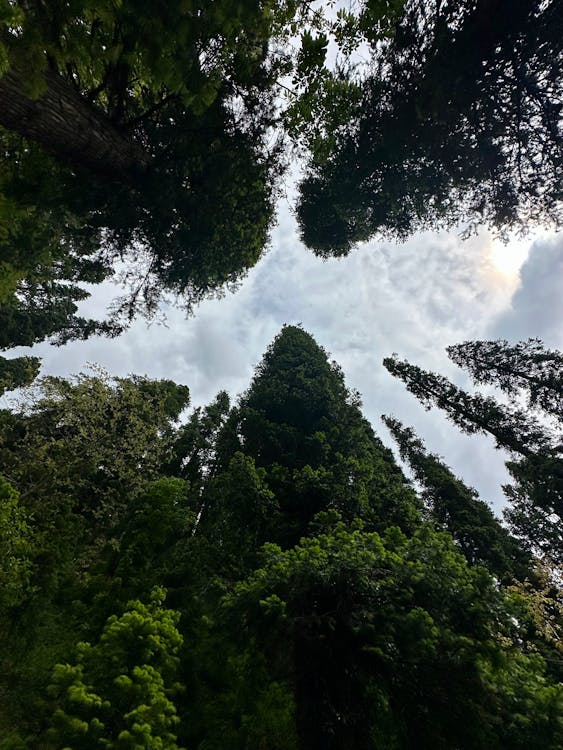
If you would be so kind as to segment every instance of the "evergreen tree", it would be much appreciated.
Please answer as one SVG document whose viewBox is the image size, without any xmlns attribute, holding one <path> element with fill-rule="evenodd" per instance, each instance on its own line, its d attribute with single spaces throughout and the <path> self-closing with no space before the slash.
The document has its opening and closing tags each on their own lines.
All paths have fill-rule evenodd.
<svg viewBox="0 0 563 750">
<path fill-rule="evenodd" d="M 520 635 L 511 631 L 515 621 L 510 603 L 481 566 L 470 568 L 449 537 L 423 526 L 409 538 L 393 527 L 382 535 L 327 518 L 319 536 L 302 539 L 300 544 L 283 552 L 277 545 L 265 546 L 263 566 L 238 585 L 227 601 L 231 625 L 243 623 L 242 639 L 256 639 L 257 647 L 264 649 L 280 675 L 290 675 L 294 686 L 299 747 L 303 750 L 360 750 L 364 748 L 452 748 L 557 748 L 562 736 L 561 689 L 546 678 L 542 657 L 528 657 L 505 644 Z"/>
<path fill-rule="evenodd" d="M 563 467 L 561 422 L 557 420 L 557 404 L 552 408 L 553 399 L 549 396 L 547 413 L 539 409 L 534 394 L 541 393 L 544 401 L 551 392 L 554 376 L 550 368 L 546 368 L 543 386 L 540 365 L 529 367 L 536 382 L 525 381 L 528 397 L 534 404 L 534 409 L 524 409 L 517 403 L 518 391 L 511 392 L 511 404 L 502 404 L 491 397 L 479 393 L 469 394 L 442 377 L 395 358 L 386 358 L 383 364 L 391 373 L 404 381 L 408 389 L 428 408 L 434 405 L 443 410 L 458 427 L 469 434 L 481 432 L 493 435 L 499 448 L 504 448 L 515 457 L 506 463 L 515 483 L 504 488 L 513 505 L 505 513 L 514 532 L 524 540 L 530 549 L 546 554 L 555 561 L 561 561 L 563 542 L 560 530 L 563 513 Z M 506 391 L 509 381 L 522 387 L 521 360 L 514 359 L 514 349 L 507 349 L 502 343 L 489 347 L 493 352 L 491 381 L 500 383 Z M 453 356 L 467 366 L 484 348 L 469 344 L 466 350 L 462 344 L 451 351 Z M 479 382 L 489 382 L 481 369 L 481 364 L 476 362 L 471 368 Z M 532 358 L 539 353 L 523 343 L 518 352 L 525 351 L 525 359 Z M 558 353 L 549 354 L 550 359 L 557 369 Z M 511 375 L 512 362 L 516 371 Z"/>
<path fill-rule="evenodd" d="M 561 225 L 561 177 L 562 161 L 561 100 L 563 17 L 561 0 L 472 0 L 386 3 L 403 10 L 393 18 L 393 31 L 383 43 L 378 33 L 367 39 L 373 52 L 368 74 L 347 97 L 351 102 L 346 108 L 339 103 L 345 87 L 331 84 L 324 97 L 309 103 L 313 150 L 299 191 L 298 218 L 304 243 L 323 257 L 348 253 L 352 245 L 376 235 L 402 239 L 418 230 L 465 224 L 469 232 L 481 223 L 500 229 Z M 332 100 L 341 119 L 324 130 L 316 124 Z M 381 7 L 381 3 L 364 3 L 368 8 Z"/>
<path fill-rule="evenodd" d="M 422 487 L 422 494 L 429 518 L 450 533 L 470 565 L 481 564 L 501 580 L 513 578 L 524 581 L 531 572 L 531 559 L 520 547 L 517 542 L 497 520 L 487 504 L 480 499 L 474 489 L 466 486 L 437 456 L 426 452 L 424 445 L 411 428 L 406 428 L 397 420 L 383 416 L 383 420 L 397 443 L 401 458 L 408 463 L 417 481 Z"/>
<path fill-rule="evenodd" d="M 257 261 L 265 246 L 272 219 L 275 188 L 282 169 L 278 144 L 271 141 L 268 131 L 275 122 L 274 83 L 287 66 L 275 43 L 302 4 L 263 1 L 168 2 L 151 8 L 141 2 L 50 4 L 33 2 L 3 3 L 0 24 L 0 138 L 3 154 L 0 176 L 0 244 L 5 233 L 12 288 L 18 278 L 37 271 L 38 263 L 49 266 L 85 255 L 103 264 L 108 276 L 116 260 L 131 260 L 131 288 L 123 307 L 124 322 L 138 311 L 152 312 L 163 289 L 182 297 L 187 307 L 227 283 L 234 283 Z M 30 255 L 12 248 L 21 243 L 31 246 Z M 17 221 L 10 227 L 14 205 Z"/>
<path fill-rule="evenodd" d="M 327 360 L 327 354 L 308 333 L 297 327 L 287 325 L 270 346 L 258 368 L 250 387 L 230 416 L 217 440 L 217 468 L 209 490 L 219 498 L 215 505 L 209 498 L 208 514 L 218 513 L 224 493 L 213 490 L 217 482 L 222 483 L 221 474 L 226 472 L 226 482 L 236 486 L 238 481 L 229 478 L 234 454 L 243 453 L 263 476 L 259 481 L 274 494 L 275 501 L 268 504 L 270 517 L 262 533 L 254 542 L 259 545 L 270 540 L 289 547 L 309 532 L 312 520 L 320 511 L 335 510 L 348 522 L 360 516 L 370 528 L 384 528 L 392 522 L 405 529 L 413 529 L 418 519 L 417 501 L 393 459 L 360 412 L 358 395 L 346 389 L 341 369 Z M 247 523 L 252 525 L 252 510 L 247 520 L 233 507 L 226 507 L 221 513 L 239 513 L 234 528 L 244 530 Z"/>
<path fill-rule="evenodd" d="M 0 584 L 2 683 L 0 687 L 0 747 L 4 750 L 66 747 L 237 750 L 358 750 L 367 749 L 559 750 L 562 738 L 559 655 L 560 595 L 547 577 L 531 592 L 527 582 L 504 587 L 480 564 L 470 565 L 449 534 L 424 521 L 421 501 L 360 413 L 358 396 L 347 389 L 341 371 L 305 331 L 288 325 L 267 350 L 248 391 L 230 408 L 225 393 L 177 427 L 177 420 L 187 402 L 187 389 L 171 382 L 82 376 L 70 382 L 51 377 L 38 382 L 36 399 L 0 414 L 3 434 L 0 457 L 8 482 L 0 487 Z M 521 563 L 492 517 L 460 483 L 409 437 L 409 444 L 430 477 L 434 508 L 448 512 L 453 535 L 473 563 L 485 562 L 496 571 Z M 170 609 L 164 609 L 162 586 L 170 587 Z M 475 529 L 475 512 L 487 527 Z M 155 593 L 149 605 L 142 602 L 151 588 Z"/>
<path fill-rule="evenodd" d="M 87 319 L 77 315 L 78 303 L 89 296 L 85 290 L 76 285 L 54 283 L 44 280 L 36 284 L 20 283 L 16 291 L 5 304 L 0 304 L 0 350 L 6 350 L 18 346 L 31 346 L 48 338 L 59 344 L 63 344 L 70 340 L 85 339 L 92 335 L 100 335 L 115 336 L 122 332 L 123 326 L 116 322 L 102 321 Z"/>
<path fill-rule="evenodd" d="M 55 702 L 50 728 L 47 733 L 48 747 L 71 747 L 86 750 L 103 747 L 113 750 L 177 750 L 175 727 L 178 721 L 176 708 L 172 700 L 179 687 L 175 679 L 178 662 L 177 655 L 183 640 L 177 629 L 179 613 L 162 607 L 165 591 L 153 589 L 149 605 L 133 600 L 121 616 L 114 615 L 109 618 L 97 643 L 78 643 L 76 664 L 56 664 L 49 690 Z"/>
<path fill-rule="evenodd" d="M 41 380 L 16 412 L 1 411 L 0 460 L 5 478 L 19 495 L 17 508 L 11 501 L 6 508 L 9 538 L 25 538 L 33 540 L 25 555 L 14 560 L 14 587 L 25 571 L 30 583 L 20 593 L 17 609 L 5 612 L 7 623 L 0 633 L 2 659 L 0 699 L 8 724 L 20 721 L 36 732 L 42 713 L 41 694 L 53 665 L 82 636 L 90 634 L 108 614 L 111 577 L 105 563 L 116 554 L 131 507 L 146 492 L 170 457 L 176 419 L 188 401 L 188 389 L 168 381 L 153 381 L 139 377 L 111 380 L 102 374 L 81 375 L 72 382 L 50 376 Z"/>
<path fill-rule="evenodd" d="M 507 638 L 512 626 L 509 606 L 482 567 L 469 568 L 447 538 L 421 527 L 415 498 L 389 453 L 384 450 L 359 412 L 357 396 L 346 389 L 341 374 L 311 337 L 299 328 L 286 326 L 267 351 L 248 390 L 231 413 L 217 439 L 214 469 L 205 494 L 200 532 L 214 541 L 224 592 L 246 573 L 246 577 L 225 599 L 226 610 L 216 615 L 212 643 L 244 624 L 239 647 L 245 655 L 246 680 L 256 678 L 256 650 L 271 666 L 265 684 L 290 684 L 295 699 L 295 724 L 300 748 L 425 747 L 519 747 L 519 732 L 539 748 L 544 743 L 556 748 L 560 730 L 557 717 L 559 694 L 544 675 L 544 664 L 516 653 L 499 672 L 495 664 L 504 657 L 501 645 L 487 652 L 493 632 L 499 637 L 499 611 L 504 612 Z M 512 696 L 523 705 L 529 701 L 537 706 L 537 723 L 513 722 L 506 731 L 495 728 L 495 713 L 510 713 Z M 261 556 L 256 556 L 256 545 L 268 541 Z M 216 672 L 214 688 L 225 691 Z M 343 464 L 356 473 L 340 471 Z M 406 534 L 391 526 L 402 524 Z M 495 526 L 498 539 L 505 535 Z"/>
<path fill-rule="evenodd" d="M 559 419 L 563 419 L 563 356 L 561 352 L 546 349 L 542 341 L 538 339 L 529 340 L 510 345 L 506 340 L 486 341 L 470 341 L 447 348 L 448 355 L 458 366 L 468 371 L 477 385 L 488 384 L 494 385 L 514 399 L 515 391 L 524 396 L 529 408 L 539 410 Z"/>
</svg>

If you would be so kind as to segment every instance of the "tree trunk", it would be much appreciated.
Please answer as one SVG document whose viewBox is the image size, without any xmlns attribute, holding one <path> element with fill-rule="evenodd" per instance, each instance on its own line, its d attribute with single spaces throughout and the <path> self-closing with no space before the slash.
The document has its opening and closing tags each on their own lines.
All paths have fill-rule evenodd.
<svg viewBox="0 0 563 750">
<path fill-rule="evenodd" d="M 25 76 L 18 70 L 10 69 L 0 80 L 0 125 L 40 145 L 76 170 L 85 169 L 96 175 L 106 178 L 128 181 L 147 170 L 151 160 L 150 155 L 137 143 L 118 130 L 103 113 L 88 103 L 59 75 L 51 70 L 45 73 L 46 90 L 35 100 L 26 95 Z"/>
</svg>

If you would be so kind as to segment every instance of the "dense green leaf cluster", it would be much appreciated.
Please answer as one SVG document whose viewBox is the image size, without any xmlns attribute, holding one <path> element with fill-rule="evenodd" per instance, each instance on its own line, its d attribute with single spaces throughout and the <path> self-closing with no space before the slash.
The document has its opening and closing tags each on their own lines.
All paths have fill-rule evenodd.
<svg viewBox="0 0 563 750">
<path fill-rule="evenodd" d="M 0 561 L 0 642 L 2 657 L 0 692 L 1 750 L 74 748 L 244 750 L 375 750 L 425 748 L 557 750 L 562 738 L 562 693 L 557 681 L 562 608 L 556 584 L 547 573 L 526 577 L 530 560 L 478 499 L 406 434 L 404 448 L 426 490 L 420 499 L 360 412 L 358 395 L 346 388 L 342 373 L 306 331 L 290 326 L 283 329 L 267 351 L 249 388 L 232 407 L 225 392 L 178 424 L 189 397 L 185 387 L 138 377 L 110 380 L 102 373 L 40 380 L 18 408 L 1 412 Z"/>
<path fill-rule="evenodd" d="M 310 121 L 309 127 L 301 125 L 312 151 L 301 185 L 297 212 L 304 243 L 323 257 L 346 254 L 354 244 L 376 235 L 402 239 L 418 230 L 462 224 L 468 233 L 482 223 L 501 231 L 539 226 L 562 226 L 562 142 L 563 17 L 561 0 L 430 0 L 424 3 L 408 0 L 397 16 L 385 8 L 383 15 L 392 20 L 390 37 L 383 44 L 377 35 L 370 39 L 373 54 L 366 74 L 357 81 L 361 93 L 352 92 L 353 108 L 343 106 L 336 89 L 333 106 L 343 115 L 339 127 L 322 130 L 317 123 L 327 107 L 325 96 L 331 96 L 332 81 L 323 96 L 306 100 L 302 116 Z M 378 13 L 384 4 L 366 2 L 365 6 Z"/>
<path fill-rule="evenodd" d="M 175 0 L 155 5 L 142 0 L 50 2 L 1 0 L 0 25 L 0 313 L 12 323 L 5 333 L 10 344 L 19 344 L 16 317 L 30 342 L 117 333 L 139 313 L 153 315 L 163 297 L 177 300 L 189 310 L 202 299 L 236 285 L 267 249 L 281 177 L 287 165 L 287 141 L 306 158 L 305 174 L 300 184 L 297 214 L 305 244 L 323 256 L 346 254 L 354 244 L 378 234 L 401 239 L 418 229 L 463 223 L 469 233 L 481 222 L 503 231 L 541 224 L 561 225 L 561 40 L 563 36 L 561 0 L 477 0 L 416 2 L 412 0 L 361 1 L 337 10 L 304 0 Z M 113 306 L 109 324 L 86 320 L 75 314 L 86 282 L 99 283 L 121 270 L 128 290 Z"/>
</svg>

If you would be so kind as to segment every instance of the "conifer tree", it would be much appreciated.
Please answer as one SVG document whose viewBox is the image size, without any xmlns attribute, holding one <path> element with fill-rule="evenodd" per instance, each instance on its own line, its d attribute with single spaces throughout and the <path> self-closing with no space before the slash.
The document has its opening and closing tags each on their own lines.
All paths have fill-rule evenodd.
<svg viewBox="0 0 563 750">
<path fill-rule="evenodd" d="M 404 427 L 398 420 L 383 415 L 383 420 L 396 442 L 402 459 L 407 462 L 422 487 L 422 495 L 429 518 L 448 531 L 471 565 L 483 564 L 502 581 L 514 577 L 523 582 L 530 573 L 530 558 L 495 517 L 488 505 L 479 498 L 475 490 L 467 486 L 435 455 L 427 452 L 424 445 L 411 428 Z"/>
<path fill-rule="evenodd" d="M 519 701 L 537 704 L 538 720 L 531 729 L 555 748 L 558 729 L 551 726 L 550 702 L 559 700 L 557 691 L 529 689 L 528 680 L 537 668 L 541 675 L 544 663 L 513 659 L 502 674 L 495 672 L 495 657 L 482 648 L 499 626 L 498 613 L 508 616 L 509 604 L 482 567 L 469 568 L 448 535 L 437 534 L 421 522 L 414 493 L 359 411 L 358 397 L 346 389 L 341 374 L 311 337 L 299 328 L 286 326 L 267 351 L 248 390 L 225 423 L 218 450 L 218 473 L 211 482 L 208 517 L 213 518 L 212 496 L 222 499 L 223 526 L 209 524 L 207 533 L 222 543 L 232 533 L 250 572 L 225 599 L 224 627 L 228 633 L 243 620 L 240 649 L 250 642 L 272 664 L 270 679 L 289 682 L 295 699 L 295 720 L 300 749 L 342 748 L 459 746 L 464 748 L 501 747 L 509 740 L 509 732 L 496 730 L 489 712 L 509 710 L 511 695 L 501 687 L 502 680 L 512 681 Z M 248 556 L 244 550 L 261 540 L 268 541 L 259 557 Z M 231 565 L 231 573 L 244 574 L 244 565 Z M 253 526 L 259 518 L 261 533 L 248 535 Z M 529 730 L 525 722 L 513 732 Z"/>
<path fill-rule="evenodd" d="M 89 635 L 107 617 L 110 600 L 112 568 L 105 561 L 115 559 L 129 514 L 161 472 L 161 466 L 169 460 L 176 420 L 189 399 L 188 389 L 168 381 L 153 381 L 139 377 L 112 380 L 102 373 L 79 376 L 71 382 L 52 376 L 39 380 L 16 410 L 0 412 L 0 460 L 5 478 L 19 495 L 17 507 L 12 499 L 4 508 L 7 534 L 14 551 L 13 574 L 12 586 L 18 590 L 18 609 L 4 613 L 7 623 L 0 631 L 0 641 L 3 657 L 0 693 L 1 709 L 10 727 L 11 721 L 27 721 L 35 734 L 41 718 L 41 694 L 53 665 L 80 636 Z M 29 585 L 21 587 L 22 578 L 29 578 Z"/>
<path fill-rule="evenodd" d="M 338 106 L 343 85 L 310 102 L 309 120 L 313 138 L 312 155 L 300 186 L 297 214 L 304 243 L 322 257 L 347 254 L 353 245 L 377 235 L 401 240 L 416 231 L 466 224 L 468 232 L 481 223 L 500 230 L 561 225 L 562 105 L 561 95 L 563 18 L 561 0 L 474 0 L 384 3 L 396 13 L 389 38 L 367 34 L 373 60 L 364 79 L 348 94 L 349 107 Z M 330 106 L 342 117 L 332 117 L 331 128 L 319 126 L 318 121 Z M 368 9 L 384 4 L 367 2 Z"/>
<path fill-rule="evenodd" d="M 513 630 L 517 618 L 510 601 L 481 566 L 469 567 L 447 534 L 437 533 L 424 524 L 409 538 L 393 527 L 381 535 L 350 527 L 334 518 L 326 520 L 320 533 L 283 552 L 276 544 L 264 547 L 263 566 L 238 585 L 226 602 L 232 627 L 243 622 L 242 641 L 252 640 L 266 653 L 279 674 L 291 676 L 296 702 L 296 721 L 300 750 L 369 750 L 373 747 L 430 750 L 437 747 L 477 750 L 484 747 L 499 749 L 556 748 L 563 735 L 560 711 L 563 693 L 546 675 L 542 657 L 524 655 L 517 644 L 521 633 Z"/>
<path fill-rule="evenodd" d="M 447 348 L 448 357 L 460 367 L 468 371 L 477 385 L 489 384 L 494 385 L 513 398 L 516 391 L 524 395 L 529 408 L 538 409 L 559 419 L 563 419 L 563 354 L 555 350 L 548 350 L 540 339 L 530 339 L 512 344 L 505 340 L 485 341 L 469 341 Z"/>
<path fill-rule="evenodd" d="M 561 601 L 547 585 L 530 596 L 525 583 L 506 588 L 480 564 L 470 565 L 449 533 L 424 520 L 420 499 L 360 412 L 358 396 L 347 389 L 341 372 L 309 334 L 289 325 L 273 340 L 249 389 L 230 410 L 225 393 L 180 428 L 175 423 L 187 401 L 186 387 L 139 378 L 108 380 L 85 375 L 71 382 L 51 378 L 38 383 L 40 398 L 2 416 L 1 457 L 10 483 L 0 490 L 0 514 L 4 520 L 0 575 L 6 586 L 0 597 L 2 676 L 0 695 L 0 749 L 51 748 L 205 748 L 209 750 L 345 750 L 458 748 L 462 750 L 558 750 L 562 740 L 562 694 L 555 660 Z M 490 516 L 482 537 L 461 512 L 452 531 L 474 562 L 503 567 L 510 553 Z M 476 501 L 441 467 L 427 461 L 438 489 L 452 489 L 473 513 Z M 162 585 L 170 586 L 171 609 L 162 608 Z M 145 592 L 155 587 L 155 600 L 144 605 Z M 482 549 L 492 539 L 490 560 Z"/>
<path fill-rule="evenodd" d="M 178 750 L 175 728 L 178 722 L 176 707 L 172 699 L 179 690 L 175 679 L 182 637 L 177 629 L 179 613 L 162 607 L 165 591 L 159 587 L 152 590 L 150 602 L 132 601 L 121 616 L 114 615 L 109 618 L 97 643 L 78 643 L 76 664 L 56 664 L 49 691 L 54 699 L 54 708 L 47 736 L 48 748 L 72 747 L 78 750 L 92 750 L 103 747 L 113 750 Z"/>
<path fill-rule="evenodd" d="M 479 342 L 451 348 L 452 358 L 468 367 L 478 382 L 497 384 L 507 392 L 513 384 L 508 405 L 480 393 L 471 394 L 456 386 L 444 377 L 424 370 L 394 357 L 385 359 L 383 365 L 395 376 L 403 380 L 407 387 L 428 409 L 434 405 L 443 410 L 451 421 L 466 433 L 489 433 L 496 439 L 497 447 L 506 449 L 513 457 L 506 465 L 514 481 L 504 488 L 513 505 L 506 510 L 506 516 L 513 530 L 527 545 L 530 550 L 543 554 L 560 563 L 563 553 L 563 538 L 560 531 L 563 514 L 563 442 L 562 425 L 558 412 L 559 353 L 545 352 L 541 345 L 528 342 L 510 348 L 502 342 Z M 518 401 L 519 392 L 516 388 L 525 394 L 533 408 L 523 408 Z M 485 375 L 485 364 L 479 360 L 484 350 L 484 360 L 490 362 L 491 375 Z M 523 377 L 523 362 L 529 362 L 530 380 Z M 540 400 L 546 404 L 545 411 L 541 406 Z M 543 369 L 544 358 L 549 364 Z"/>
<path fill-rule="evenodd" d="M 361 413 L 359 396 L 346 388 L 340 367 L 328 361 L 326 353 L 309 334 L 297 327 L 287 325 L 272 343 L 258 367 L 251 385 L 231 414 L 217 442 L 217 476 L 226 471 L 234 455 L 239 452 L 251 459 L 257 470 L 263 472 L 262 481 L 275 497 L 268 530 L 258 537 L 257 544 L 273 540 L 285 547 L 296 543 L 301 536 L 309 534 L 315 514 L 333 509 L 348 521 L 361 517 L 370 528 L 384 528 L 392 522 L 407 530 L 414 528 L 418 518 L 417 502 L 402 473 L 395 463 L 389 450 L 385 448 Z M 234 528 L 240 528 L 241 517 Z"/>
</svg>

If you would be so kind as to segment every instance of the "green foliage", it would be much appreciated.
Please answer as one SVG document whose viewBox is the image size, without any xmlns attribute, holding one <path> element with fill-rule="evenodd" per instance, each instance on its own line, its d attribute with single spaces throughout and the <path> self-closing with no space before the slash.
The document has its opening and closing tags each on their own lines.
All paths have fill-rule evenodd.
<svg viewBox="0 0 563 750">
<path fill-rule="evenodd" d="M 41 282 L 64 269 L 63 281 L 87 281 L 82 266 L 85 257 L 104 268 L 103 278 L 110 276 L 117 261 L 127 260 L 129 291 L 113 312 L 112 320 L 125 326 L 138 311 L 152 315 L 163 292 L 179 297 L 188 309 L 204 297 L 235 283 L 255 264 L 265 248 L 273 216 L 276 185 L 282 169 L 279 147 L 268 135 L 274 120 L 274 82 L 287 63 L 275 44 L 300 4 L 230 0 L 162 3 L 156 8 L 143 2 L 93 3 L 86 0 L 69 4 L 32 2 L 5 9 L 0 31 L 0 66 L 9 67 L 0 86 L 3 160 L 0 169 L 0 240 L 4 269 L 0 300 L 20 292 L 21 281 Z M 76 125 L 74 129 L 50 119 L 53 109 L 63 108 Z M 68 327 L 60 320 L 54 329 L 39 332 L 37 340 Z M 20 117 L 18 107 L 28 108 L 34 116 Z M 78 334 L 86 336 L 99 331 L 91 325 Z"/>
<path fill-rule="evenodd" d="M 29 713 L 30 732 L 36 734 L 42 713 L 42 690 L 55 661 L 61 659 L 74 641 L 92 633 L 107 616 L 111 593 L 119 594 L 122 587 L 112 586 L 106 563 L 116 554 L 132 504 L 138 503 L 169 458 L 174 437 L 175 421 L 188 401 L 188 389 L 168 381 L 153 381 L 139 377 L 110 380 L 105 374 L 81 375 L 71 382 L 52 377 L 40 380 L 27 395 L 27 400 L 13 413 L 1 412 L 0 460 L 6 477 L 20 493 L 20 516 L 10 512 L 12 526 L 20 517 L 29 525 L 32 542 L 29 552 L 29 591 L 18 611 L 9 615 L 10 624 L 0 631 L 1 649 L 6 656 L 3 662 L 1 693 L 6 695 L 4 711 L 20 722 L 24 705 Z M 172 486 L 164 498 L 166 488 L 154 489 L 155 509 L 146 514 L 156 529 L 157 500 L 161 500 L 163 518 L 168 511 L 170 523 L 177 523 L 180 510 L 174 518 L 174 505 L 182 490 Z M 156 535 L 145 548 L 157 568 L 158 539 Z M 135 589 L 135 595 L 147 589 L 132 577 L 128 587 Z M 134 547 L 128 552 L 139 563 Z M 143 539 L 136 540 L 140 552 Z"/>
<path fill-rule="evenodd" d="M 482 223 L 500 230 L 561 225 L 561 68 L 560 41 L 563 31 L 560 3 L 523 0 L 432 2 L 387 3 L 367 2 L 358 20 L 372 49 L 372 60 L 360 82 L 362 100 L 353 109 L 337 108 L 346 117 L 324 137 L 316 121 L 326 107 L 321 96 L 319 110 L 308 99 L 312 152 L 300 190 L 297 213 L 303 241 L 321 257 L 346 254 L 353 245 L 376 235 L 402 239 L 421 229 L 434 229 L 463 224 L 469 233 Z M 344 18 L 344 33 L 355 26 Z M 381 42 L 382 25 L 387 39 Z"/>
<path fill-rule="evenodd" d="M 34 540 L 25 510 L 19 506 L 18 492 L 0 475 L 0 617 L 6 608 L 12 607 L 20 603 L 25 596 L 28 586 L 32 567 L 31 558 Z"/>
<path fill-rule="evenodd" d="M 522 582 L 531 574 L 531 558 L 500 524 L 486 503 L 479 499 L 476 490 L 466 486 L 436 455 L 427 453 L 422 442 L 410 428 L 403 427 L 400 422 L 389 417 L 381 417 L 398 445 L 401 458 L 407 462 L 423 489 L 423 496 L 429 517 L 441 527 L 450 533 L 470 564 L 481 564 L 502 581 L 514 577 Z"/>
<path fill-rule="evenodd" d="M 106 597 L 115 605 L 116 601 L 124 602 L 132 596 L 140 596 L 147 589 L 173 580 L 177 565 L 182 561 L 182 554 L 195 527 L 196 516 L 189 495 L 189 486 L 184 480 L 169 477 L 160 479 L 151 484 L 142 495 L 134 499 L 129 503 L 123 524 L 117 561 L 113 561 L 114 570 L 109 594 L 102 588 L 103 603 L 107 608 Z M 94 587 L 101 585 L 96 581 Z"/>
<path fill-rule="evenodd" d="M 28 507 L 33 510 L 37 523 L 41 524 L 60 515 L 65 508 L 83 516 L 91 515 L 97 518 L 97 535 L 104 526 L 108 530 L 116 526 L 128 498 L 134 496 L 156 477 L 161 464 L 166 460 L 172 439 L 173 425 L 189 399 L 188 389 L 168 381 L 153 381 L 140 377 L 111 379 L 102 372 L 89 375 L 82 374 L 72 382 L 54 376 L 41 379 L 4 439 L 2 449 L 3 461 L 17 487 L 26 491 Z M 46 503 L 41 494 L 48 488 L 50 501 Z"/>
<path fill-rule="evenodd" d="M 424 487 L 420 499 L 361 414 L 358 395 L 347 388 L 341 371 L 306 331 L 288 325 L 267 350 L 250 387 L 232 408 L 225 393 L 178 425 L 189 396 L 185 386 L 138 377 L 111 379 L 98 372 L 69 380 L 42 378 L 16 409 L 0 412 L 0 458 L 7 481 L 0 480 L 0 747 L 4 750 L 77 748 L 243 750 L 433 749 L 556 750 L 561 746 L 561 594 L 555 574 L 548 569 L 506 586 L 518 565 L 527 565 L 487 508 L 408 432 L 393 425 Z M 426 510 L 448 531 L 422 520 Z M 169 608 L 163 608 L 164 586 L 169 592 Z"/>
<path fill-rule="evenodd" d="M 76 665 L 56 664 L 49 692 L 55 702 L 50 728 L 47 733 L 49 745 L 55 748 L 70 746 L 83 749 L 105 747 L 111 750 L 126 749 L 177 750 L 175 727 L 178 722 L 176 708 L 171 698 L 179 688 L 174 682 L 182 639 L 177 629 L 179 614 L 161 606 L 165 593 L 163 589 L 153 589 L 149 605 L 136 601 L 131 601 L 123 615 L 109 617 L 97 644 L 81 643 L 77 646 Z"/>
<path fill-rule="evenodd" d="M 64 197 L 65 185 L 65 168 L 34 145 L 23 142 L 19 136 L 0 128 L 0 137 L 4 156 L 0 171 L 0 248 L 1 252 L 0 315 L 2 322 L 1 348 L 23 345 L 27 346 L 50 337 L 62 343 L 71 338 L 83 338 L 95 334 L 115 335 L 121 331 L 119 325 L 88 320 L 76 315 L 77 303 L 90 296 L 78 282 L 99 283 L 113 273 L 111 268 L 102 257 L 93 257 L 100 240 L 100 230 L 83 225 L 69 207 Z"/>
<path fill-rule="evenodd" d="M 517 742 L 504 744 L 513 732 L 492 720 L 498 710 L 509 713 L 515 699 L 537 707 L 539 714 L 521 719 L 531 745 L 540 748 L 544 737 L 552 748 L 562 728 L 557 712 L 562 692 L 544 679 L 542 661 L 504 654 L 496 639 L 499 613 L 506 603 L 483 568 L 469 568 L 448 537 L 422 526 L 410 539 L 391 527 L 383 537 L 337 523 L 330 532 L 310 539 L 285 552 L 275 545 L 265 546 L 263 566 L 242 583 L 225 602 L 235 621 L 244 620 L 243 638 L 254 636 L 273 660 L 285 654 L 279 669 L 293 679 L 297 702 L 297 723 L 302 747 L 370 747 L 378 734 L 381 747 L 444 747 L 524 747 Z M 521 669 L 521 682 L 511 680 Z"/>
<path fill-rule="evenodd" d="M 215 446 L 218 434 L 224 424 L 230 409 L 230 400 L 227 392 L 223 391 L 218 394 L 213 402 L 204 408 L 196 408 L 190 415 L 188 420 L 180 427 L 174 447 L 174 453 L 168 469 L 171 473 L 179 475 L 188 480 L 193 487 L 201 488 L 205 476 L 212 471 L 215 457 Z"/>
<path fill-rule="evenodd" d="M 208 483 L 203 498 L 203 502 L 209 517 L 203 520 L 204 525 L 210 525 L 216 538 L 215 565 L 225 576 L 237 579 L 256 563 L 256 552 L 266 540 L 271 539 L 279 519 L 280 512 L 274 493 L 268 488 L 267 473 L 263 468 L 257 468 L 254 459 L 237 451 L 231 459 L 227 468 Z"/>
<path fill-rule="evenodd" d="M 19 357 L 11 359 L 0 357 L 0 396 L 6 392 L 30 385 L 37 376 L 40 368 L 40 360 L 35 357 Z"/>
<path fill-rule="evenodd" d="M 229 464 L 237 451 L 249 457 L 262 475 L 260 481 L 275 499 L 257 503 L 268 512 L 255 544 L 274 541 L 285 547 L 297 543 L 300 537 L 309 533 L 310 525 L 317 513 L 331 509 L 338 511 L 347 521 L 360 516 L 374 528 L 383 528 L 391 522 L 411 530 L 419 520 L 415 497 L 389 452 L 374 435 L 370 425 L 361 415 L 358 396 L 347 389 L 339 367 L 328 362 L 326 352 L 304 331 L 298 327 L 286 326 L 271 345 L 258 367 L 251 386 L 225 424 L 223 434 L 218 436 L 217 474 L 227 470 L 226 485 L 233 484 Z M 243 539 L 255 526 L 248 509 L 228 522 L 239 529 Z M 210 496 L 208 502 L 210 523 L 213 519 L 215 504 Z M 232 492 L 218 492 L 232 498 Z"/>
<path fill-rule="evenodd" d="M 560 562 L 563 548 L 560 526 L 563 509 L 563 458 L 561 454 L 561 423 L 558 412 L 557 376 L 549 365 L 552 361 L 556 369 L 559 352 L 544 352 L 542 345 L 528 342 L 510 348 L 501 342 L 469 344 L 449 349 L 453 358 L 468 368 L 478 382 L 497 383 L 505 392 L 510 388 L 510 404 L 502 404 L 491 397 L 479 393 L 470 394 L 456 386 L 442 376 L 428 372 L 397 358 L 386 358 L 383 364 L 394 375 L 402 379 L 409 390 L 428 408 L 436 404 L 459 428 L 470 434 L 487 432 L 495 437 L 497 446 L 510 452 L 516 458 L 506 463 L 515 483 L 503 489 L 513 504 L 505 514 L 514 532 L 523 539 L 529 548 Z M 526 392 L 532 409 L 521 408 L 518 390 Z M 523 361 L 528 363 L 529 379 L 522 376 Z M 539 407 L 546 403 L 546 412 Z M 484 352 L 485 362 L 479 361 Z"/>
<path fill-rule="evenodd" d="M 453 346 L 447 348 L 448 355 L 457 365 L 467 370 L 476 384 L 493 384 L 513 398 L 516 390 L 525 398 L 529 408 L 540 410 L 557 418 L 563 418 L 563 356 L 560 352 L 546 349 L 543 343 L 538 338 L 511 344 L 505 340 L 489 341 L 472 341 Z"/>
</svg>

